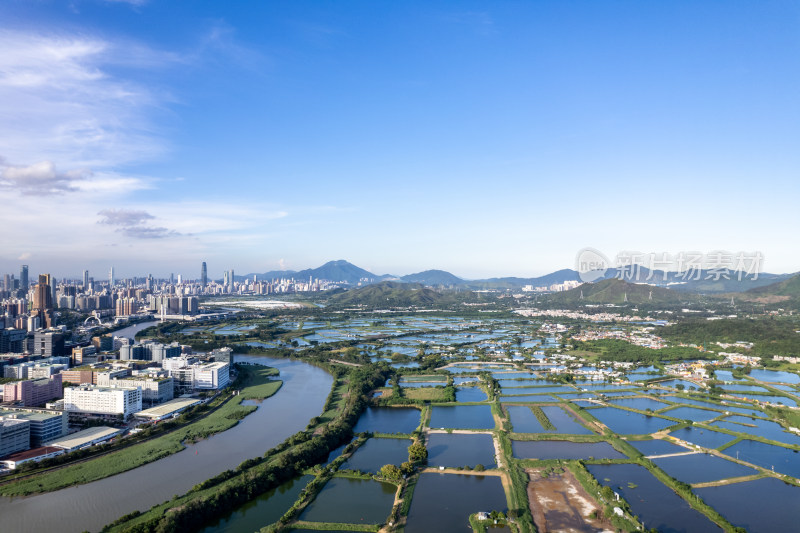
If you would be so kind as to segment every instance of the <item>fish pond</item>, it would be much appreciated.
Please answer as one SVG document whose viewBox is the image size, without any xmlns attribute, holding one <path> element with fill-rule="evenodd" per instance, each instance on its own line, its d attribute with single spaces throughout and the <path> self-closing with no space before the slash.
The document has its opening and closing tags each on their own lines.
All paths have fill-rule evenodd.
<svg viewBox="0 0 800 533">
<path fill-rule="evenodd" d="M 507 504 L 505 494 L 500 477 L 495 476 L 423 473 L 420 477 L 415 489 L 405 529 L 405 533 L 462 533 L 471 531 L 469 515 L 482 510 L 495 510 L 507 512 Z"/>
<path fill-rule="evenodd" d="M 670 454 L 681 453 L 689 451 L 688 449 L 665 440 L 653 439 L 654 440 L 632 441 L 628 441 L 628 443 L 639 451 L 645 456 L 650 456 Z"/>
<path fill-rule="evenodd" d="M 387 464 L 392 464 L 399 467 L 404 462 L 408 461 L 408 448 L 413 441 L 406 439 L 384 438 L 370 438 L 353 453 L 345 462 L 342 466 L 343 469 L 349 469 L 373 473 L 377 473 L 381 467 Z"/>
<path fill-rule="evenodd" d="M 314 522 L 329 522 L 363 524 L 376 524 L 383 523 L 390 514 L 397 489 L 394 485 L 370 480 L 335 477 L 328 482 L 301 514 L 299 519 Z"/>
<path fill-rule="evenodd" d="M 736 527 L 741 527 L 751 533 L 764 533 L 798 531 L 797 511 L 800 507 L 800 487 L 789 485 L 775 478 L 769 477 L 746 482 L 695 489 L 694 490 L 706 503 L 712 506 L 724 517 Z"/>
<path fill-rule="evenodd" d="M 558 398 L 547 395 L 522 395 L 518 396 L 500 396 L 500 403 L 550 403 L 559 402 Z"/>
<path fill-rule="evenodd" d="M 578 392 L 575 388 L 563 386 L 553 387 L 543 386 L 545 387 L 532 387 L 510 388 L 506 388 L 502 389 L 502 395 L 508 395 L 533 394 L 560 393 L 574 393 Z"/>
<path fill-rule="evenodd" d="M 670 405 L 650 398 L 640 398 L 625 398 L 609 400 L 608 403 L 638 410 L 645 411 L 648 409 L 655 411 L 669 406 Z"/>
<path fill-rule="evenodd" d="M 421 413 L 418 409 L 399 407 L 394 408 L 390 407 L 368 407 L 357 423 L 354 429 L 354 433 L 364 432 L 385 433 L 395 433 L 410 434 L 420 425 Z"/>
<path fill-rule="evenodd" d="M 455 467 L 468 466 L 473 467 L 480 464 L 487 468 L 492 468 L 496 465 L 495 460 L 495 450 L 492 436 L 487 434 L 460 434 L 430 433 L 427 444 L 428 454 L 428 465 L 434 467 Z"/>
<path fill-rule="evenodd" d="M 717 448 L 734 440 L 734 436 L 719 432 L 695 427 L 687 427 L 674 431 L 669 435 L 687 442 L 707 448 Z"/>
<path fill-rule="evenodd" d="M 616 450 L 608 442 L 601 442 L 583 443 L 567 441 L 549 441 L 512 441 L 513 456 L 522 459 L 538 459 L 542 460 L 553 459 L 626 459 L 627 456 Z"/>
<path fill-rule="evenodd" d="M 758 419 L 735 415 L 713 423 L 711 425 L 730 430 L 736 432 L 740 432 L 791 445 L 800 445 L 800 436 L 788 432 L 779 424 L 773 421 Z"/>
<path fill-rule="evenodd" d="M 487 394 L 480 388 L 475 386 L 471 387 L 456 387 L 456 402 L 479 402 L 486 401 L 488 398 Z"/>
<path fill-rule="evenodd" d="M 731 478 L 753 475 L 759 473 L 755 469 L 705 453 L 692 454 L 651 459 L 654 463 L 668 474 L 678 480 L 688 484 L 701 483 Z"/>
<path fill-rule="evenodd" d="M 723 453 L 733 458 L 739 459 L 766 469 L 772 469 L 776 472 L 800 479 L 800 451 L 768 444 L 747 439 L 743 440 L 724 450 Z"/>
<path fill-rule="evenodd" d="M 788 372 L 759 369 L 753 369 L 748 375 L 753 378 L 761 381 L 768 382 L 795 384 L 800 384 L 800 375 Z"/>
<path fill-rule="evenodd" d="M 705 421 L 724 415 L 717 411 L 701 409 L 693 407 L 678 407 L 676 408 L 661 412 L 660 414 L 681 420 L 690 420 L 694 422 Z"/>
<path fill-rule="evenodd" d="M 471 429 L 493 429 L 495 424 L 490 405 L 464 405 L 460 406 L 432 406 L 430 426 L 432 428 Z"/>
<path fill-rule="evenodd" d="M 662 533 L 687 533 L 719 531 L 718 527 L 701 513 L 691 508 L 688 503 L 659 481 L 644 467 L 634 464 L 621 464 L 601 465 L 590 464 L 585 466 L 601 485 L 609 486 L 629 503 L 634 514 L 640 517 L 648 528 L 653 528 Z"/>
<path fill-rule="evenodd" d="M 657 417 L 624 410 L 613 407 L 602 407 L 597 409 L 591 409 L 586 411 L 603 423 L 616 433 L 621 434 L 650 434 L 659 431 L 676 423 L 672 421 Z"/>
</svg>

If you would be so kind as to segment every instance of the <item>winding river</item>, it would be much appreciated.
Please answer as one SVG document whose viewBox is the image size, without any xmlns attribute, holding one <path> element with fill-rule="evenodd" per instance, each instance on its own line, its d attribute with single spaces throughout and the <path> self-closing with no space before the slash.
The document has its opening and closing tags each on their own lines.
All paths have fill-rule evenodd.
<svg viewBox="0 0 800 533">
<path fill-rule="evenodd" d="M 248 362 L 267 365 L 279 369 L 283 385 L 277 394 L 263 401 L 258 409 L 229 430 L 197 443 L 178 453 L 127 472 L 87 484 L 29 497 L 0 498 L 0 530 L 17 532 L 68 532 L 96 531 L 121 516 L 136 510 L 144 511 L 179 494 L 184 494 L 193 486 L 239 464 L 246 459 L 259 456 L 306 426 L 309 420 L 321 413 L 332 384 L 332 377 L 323 370 L 303 362 L 260 356 L 237 355 L 237 362 Z"/>
</svg>

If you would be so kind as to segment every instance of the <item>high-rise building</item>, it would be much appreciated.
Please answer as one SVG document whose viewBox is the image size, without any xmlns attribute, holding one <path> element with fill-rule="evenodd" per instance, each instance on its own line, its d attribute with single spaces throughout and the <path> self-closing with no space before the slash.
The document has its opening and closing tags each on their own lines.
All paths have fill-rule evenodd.
<svg viewBox="0 0 800 533">
<path fill-rule="evenodd" d="M 34 294 L 34 300 L 33 307 L 35 311 L 43 312 L 43 311 L 53 308 L 52 295 L 51 288 L 49 284 L 50 278 L 50 274 L 39 275 L 35 293 Z"/>
<path fill-rule="evenodd" d="M 234 292 L 234 284 L 235 276 L 234 271 L 235 270 L 231 269 L 228 278 L 229 276 L 229 292 Z"/>
<path fill-rule="evenodd" d="M 84 269 L 83 274 L 83 286 L 84 292 L 88 292 L 89 290 L 89 271 Z"/>
<path fill-rule="evenodd" d="M 110 288 L 113 288 L 115 283 L 114 282 L 114 270 L 113 265 L 110 269 L 109 274 L 109 284 Z"/>
<path fill-rule="evenodd" d="M 201 267 L 201 274 L 200 279 L 201 285 L 204 289 L 207 285 L 207 266 L 206 262 L 202 262 Z"/>
<path fill-rule="evenodd" d="M 22 265 L 20 272 L 20 290 L 27 291 L 29 287 L 29 280 L 28 273 L 29 269 L 28 265 Z"/>
</svg>

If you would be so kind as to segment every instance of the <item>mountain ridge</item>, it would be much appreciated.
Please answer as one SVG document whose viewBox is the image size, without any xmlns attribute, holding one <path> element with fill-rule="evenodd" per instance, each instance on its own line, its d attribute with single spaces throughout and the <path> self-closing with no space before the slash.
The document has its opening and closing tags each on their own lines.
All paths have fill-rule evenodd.
<svg viewBox="0 0 800 533">
<path fill-rule="evenodd" d="M 236 280 L 252 279 L 254 275 L 257 280 L 267 281 L 284 278 L 293 278 L 300 281 L 306 280 L 310 277 L 351 285 L 367 284 L 390 280 L 395 282 L 414 283 L 438 287 L 452 287 L 476 290 L 522 290 L 524 286 L 545 287 L 570 281 L 581 281 L 578 272 L 572 269 L 562 269 L 541 276 L 531 277 L 497 277 L 481 279 L 465 279 L 444 270 L 432 269 L 402 276 L 388 274 L 378 275 L 342 259 L 327 262 L 319 267 L 300 270 L 280 270 L 236 276 Z M 666 272 L 640 267 L 634 270 L 611 268 L 604 272 L 597 281 L 616 278 L 657 287 L 666 287 L 675 291 L 714 294 L 741 293 L 778 283 L 791 278 L 794 274 L 779 274 L 761 273 L 757 276 L 743 275 L 740 281 L 734 271 L 726 277 L 707 270 L 696 271 L 689 275 L 673 272 Z"/>
</svg>

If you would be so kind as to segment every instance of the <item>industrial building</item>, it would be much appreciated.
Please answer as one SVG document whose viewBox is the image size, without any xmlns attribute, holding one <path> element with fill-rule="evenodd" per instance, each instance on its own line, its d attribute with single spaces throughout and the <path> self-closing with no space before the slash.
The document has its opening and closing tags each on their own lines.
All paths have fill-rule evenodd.
<svg viewBox="0 0 800 533">
<path fill-rule="evenodd" d="M 64 409 L 72 413 L 77 413 L 103 415 L 120 415 L 125 418 L 137 412 L 142 410 L 142 391 L 137 388 L 113 388 L 90 385 L 82 385 L 77 387 L 68 387 L 64 389 Z"/>
</svg>

